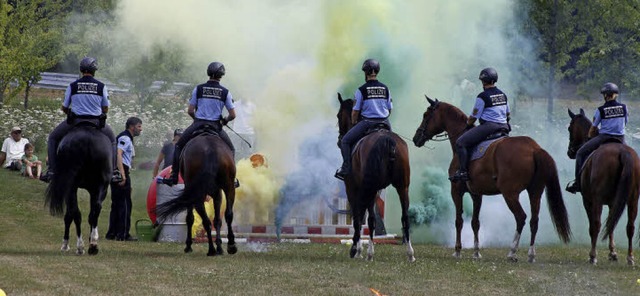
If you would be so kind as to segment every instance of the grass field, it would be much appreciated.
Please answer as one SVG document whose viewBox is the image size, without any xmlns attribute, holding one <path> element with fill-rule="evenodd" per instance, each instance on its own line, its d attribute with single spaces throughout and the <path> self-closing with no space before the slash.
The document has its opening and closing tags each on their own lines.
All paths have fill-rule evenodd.
<svg viewBox="0 0 640 296">
<path fill-rule="evenodd" d="M 168 243 L 100 241 L 100 253 L 96 256 L 79 256 L 59 251 L 63 230 L 63 220 L 59 217 L 51 217 L 43 204 L 44 183 L 23 178 L 12 172 L 0 169 L 0 287 L 9 295 L 282 295 L 374 295 L 370 287 L 387 295 L 640 295 L 640 273 L 637 268 L 627 266 L 624 261 L 623 250 L 619 249 L 622 261 L 615 263 L 606 261 L 605 244 L 600 244 L 600 263 L 596 266 L 589 265 L 586 261 L 588 250 L 587 246 L 542 246 L 538 248 L 538 261 L 533 264 L 526 263 L 526 245 L 520 249 L 521 262 L 513 263 L 506 261 L 506 248 L 483 248 L 483 259 L 476 261 L 471 259 L 472 250 L 463 249 L 463 258 L 458 260 L 451 257 L 452 248 L 437 245 L 415 244 L 417 261 L 411 264 L 406 261 L 404 245 L 378 245 L 374 262 L 348 258 L 348 246 L 328 244 L 241 244 L 238 254 L 206 258 L 206 244 L 197 244 L 191 254 L 183 254 L 183 244 Z M 131 179 L 136 183 L 133 219 L 146 218 L 143 196 L 151 173 L 147 171 L 135 170 Z M 99 227 L 102 237 L 108 225 L 110 199 L 106 199 L 100 219 Z M 83 192 L 80 199 L 83 210 L 83 221 L 87 219 L 88 196 Z M 87 241 L 88 226 L 85 222 L 83 229 Z"/>
</svg>

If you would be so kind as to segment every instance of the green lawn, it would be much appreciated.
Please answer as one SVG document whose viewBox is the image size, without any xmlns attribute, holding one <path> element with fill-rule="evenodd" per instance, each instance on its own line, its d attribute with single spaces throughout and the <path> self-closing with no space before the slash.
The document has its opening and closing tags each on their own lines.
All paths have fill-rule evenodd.
<svg viewBox="0 0 640 296">
<path fill-rule="evenodd" d="M 374 262 L 348 258 L 348 246 L 327 244 L 241 244 L 238 254 L 206 258 L 206 244 L 196 244 L 192 254 L 183 254 L 183 244 L 168 243 L 100 241 L 100 253 L 96 256 L 79 256 L 59 251 L 63 230 L 63 220 L 59 217 L 51 217 L 44 207 L 44 183 L 24 178 L 13 172 L 0 169 L 0 288 L 10 295 L 374 295 L 369 289 L 373 288 L 386 295 L 593 295 L 639 295 L 640 289 L 638 269 L 625 265 L 623 249 L 619 249 L 622 261 L 615 263 L 607 262 L 605 244 L 600 242 L 600 265 L 592 266 L 587 263 L 588 248 L 584 246 L 538 246 L 538 261 L 533 264 L 526 263 L 526 243 L 522 243 L 520 251 L 521 261 L 514 264 L 506 260 L 506 248 L 483 248 L 483 259 L 477 261 L 471 260 L 472 250 L 463 249 L 463 259 L 458 260 L 451 257 L 452 248 L 429 244 L 415 244 L 417 262 L 411 264 L 406 261 L 405 247 L 398 245 L 378 245 Z M 145 208 L 146 188 L 151 177 L 149 171 L 135 170 L 132 177 L 135 186 L 133 220 L 147 217 Z M 101 237 L 107 229 L 110 202 L 108 198 L 104 205 L 99 226 Z M 85 241 L 87 237 L 88 195 L 83 191 L 80 198 L 83 213 Z M 76 242 L 72 237 L 72 248 Z"/>
</svg>

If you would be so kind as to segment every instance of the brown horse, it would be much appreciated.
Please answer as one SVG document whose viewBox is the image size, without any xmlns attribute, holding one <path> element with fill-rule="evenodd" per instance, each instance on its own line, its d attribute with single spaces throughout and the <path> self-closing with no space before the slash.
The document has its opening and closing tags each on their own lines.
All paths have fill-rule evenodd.
<svg viewBox="0 0 640 296">
<path fill-rule="evenodd" d="M 463 224 L 462 196 L 466 192 L 470 192 L 473 202 L 473 214 L 471 223 L 474 234 L 474 258 L 480 258 L 478 233 L 480 227 L 479 214 L 482 203 L 482 195 L 502 194 L 506 203 L 516 219 L 516 232 L 508 256 L 510 260 L 517 261 L 516 253 L 527 215 L 519 202 L 519 195 L 524 190 L 528 191 L 531 209 L 530 227 L 531 237 L 528 258 L 529 262 L 535 262 L 535 242 L 538 226 L 541 195 L 546 187 L 549 210 L 553 223 L 562 241 L 569 242 L 571 234 L 567 213 L 562 196 L 555 162 L 548 153 L 529 137 L 508 137 L 490 145 L 482 158 L 470 162 L 469 170 L 470 181 L 465 182 L 451 181 L 451 194 L 456 210 L 456 239 L 454 256 L 459 258 L 461 249 L 461 232 Z M 447 132 L 454 155 L 449 168 L 449 176 L 458 168 L 458 158 L 454 149 L 456 141 L 463 133 L 466 127 L 467 117 L 463 112 L 454 106 L 444 102 L 427 98 L 430 105 L 427 109 L 413 139 L 414 144 L 419 148 L 436 135 Z"/>
<path fill-rule="evenodd" d="M 192 226 L 194 222 L 193 208 L 199 214 L 202 219 L 203 226 L 206 231 L 209 245 L 208 256 L 222 255 L 221 224 L 220 212 L 222 200 L 220 192 L 224 192 L 226 198 L 225 221 L 227 225 L 227 237 L 228 241 L 227 250 L 229 254 L 235 254 L 237 250 L 234 234 L 232 229 L 233 213 L 233 207 L 235 199 L 235 188 L 234 183 L 236 171 L 233 155 L 228 145 L 214 132 L 209 133 L 205 131 L 205 133 L 195 137 L 186 144 L 183 150 L 180 162 L 180 171 L 183 177 L 185 185 L 184 191 L 176 198 L 159 205 L 156 210 L 159 221 L 163 220 L 186 210 L 187 234 L 185 253 L 192 252 Z M 207 195 L 212 197 L 214 204 L 214 216 L 213 225 L 216 231 L 216 248 L 213 247 L 210 221 L 203 206 Z"/>
<path fill-rule="evenodd" d="M 582 187 L 583 204 L 589 219 L 589 232 L 591 240 L 590 263 L 597 264 L 597 256 L 596 245 L 601 226 L 601 215 L 604 204 L 610 208 L 602 239 L 609 238 L 609 260 L 617 261 L 617 255 L 614 242 L 613 232 L 626 206 L 628 218 L 626 230 L 628 241 L 628 248 L 627 261 L 629 265 L 635 265 L 632 247 L 632 240 L 635 229 L 634 225 L 637 213 L 640 188 L 640 160 L 637 154 L 631 147 L 619 142 L 607 142 L 598 147 L 585 162 L 580 175 Z M 570 110 L 568 110 L 571 121 L 568 129 L 570 137 L 568 152 L 569 158 L 575 159 L 577 150 L 588 140 L 588 132 L 593 123 L 585 116 L 584 111 L 580 108 L 580 114 L 575 114 Z"/>
<path fill-rule="evenodd" d="M 374 209 L 375 201 L 379 191 L 390 185 L 394 186 L 399 196 L 402 213 L 401 217 L 403 236 L 403 241 L 407 246 L 407 255 L 410 262 L 416 261 L 410 239 L 408 210 L 409 206 L 409 196 L 408 192 L 410 181 L 410 171 L 407 144 L 396 134 L 387 130 L 379 130 L 366 135 L 355 147 L 352 154 L 352 172 L 344 179 L 348 201 L 352 211 L 354 228 L 353 243 L 350 252 L 351 257 L 360 257 L 362 249 L 361 230 L 366 211 L 368 211 L 368 222 L 370 241 L 368 247 L 368 260 L 373 260 L 374 250 L 373 237 L 376 223 Z M 352 99 L 343 100 L 339 93 L 338 98 L 340 105 L 340 109 L 337 115 L 339 128 L 338 146 L 342 138 L 352 126 L 351 115 L 354 103 Z"/>
</svg>

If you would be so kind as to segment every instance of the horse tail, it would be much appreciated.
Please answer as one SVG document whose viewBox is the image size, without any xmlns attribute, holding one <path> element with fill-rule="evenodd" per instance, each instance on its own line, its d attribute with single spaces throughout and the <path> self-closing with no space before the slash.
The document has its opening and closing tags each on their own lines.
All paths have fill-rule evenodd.
<svg viewBox="0 0 640 296">
<path fill-rule="evenodd" d="M 389 177 L 392 171 L 391 163 L 395 162 L 396 154 L 396 143 L 390 135 L 385 133 L 378 138 L 371 149 L 367 157 L 364 168 L 364 175 L 362 187 L 377 191 L 386 185 L 385 182 L 389 182 L 390 178 Z"/>
<path fill-rule="evenodd" d="M 620 154 L 619 158 L 622 168 L 615 195 L 613 204 L 610 208 L 609 215 L 605 223 L 604 233 L 602 237 L 603 240 L 607 238 L 614 230 L 618 222 L 622 215 L 630 196 L 634 180 L 633 175 L 633 167 L 635 162 L 628 150 L 624 149 L 620 149 Z"/>
<path fill-rule="evenodd" d="M 178 197 L 163 203 L 157 206 L 156 209 L 157 220 L 161 223 L 168 218 L 172 217 L 192 207 L 198 203 L 203 203 L 210 188 L 217 188 L 217 184 L 215 182 L 215 173 L 218 169 L 218 162 L 212 157 L 205 156 L 203 163 L 203 170 L 195 175 L 189 182 L 185 181 L 185 187 L 181 194 Z"/>
<path fill-rule="evenodd" d="M 571 232 L 567 210 L 564 203 L 557 170 L 556 164 L 552 157 L 544 149 L 540 149 L 534 153 L 534 157 L 536 166 L 536 174 L 535 178 L 545 182 L 546 194 L 549 211 L 551 215 L 553 224 L 559 236 L 564 243 L 568 243 L 571 239 Z"/>
<path fill-rule="evenodd" d="M 76 160 L 78 161 L 68 163 L 66 169 L 62 170 L 52 177 L 49 184 L 46 189 L 45 196 L 45 205 L 49 205 L 50 214 L 53 216 L 59 216 L 64 214 L 65 204 L 68 203 L 67 199 L 71 197 L 72 193 L 71 190 L 75 190 L 74 182 L 82 164 L 82 160 Z"/>
</svg>

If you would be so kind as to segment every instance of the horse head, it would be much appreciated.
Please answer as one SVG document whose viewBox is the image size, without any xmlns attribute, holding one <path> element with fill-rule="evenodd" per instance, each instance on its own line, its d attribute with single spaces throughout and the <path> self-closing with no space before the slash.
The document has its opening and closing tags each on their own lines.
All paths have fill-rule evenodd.
<svg viewBox="0 0 640 296">
<path fill-rule="evenodd" d="M 568 129 L 569 135 L 569 144 L 567 154 L 570 159 L 575 159 L 578 150 L 588 139 L 588 132 L 592 124 L 590 120 L 586 116 L 583 109 L 581 108 L 578 114 L 573 113 L 569 108 L 568 113 L 571 119 Z"/>
<path fill-rule="evenodd" d="M 339 131 L 338 143 L 337 143 L 340 148 L 342 138 L 348 131 L 353 125 L 351 118 L 351 115 L 354 103 L 354 100 L 350 99 L 343 99 L 340 93 L 338 93 L 338 99 L 340 103 L 340 107 L 337 114 Z"/>
<path fill-rule="evenodd" d="M 436 135 L 445 131 L 441 124 L 437 123 L 440 121 L 439 116 L 438 108 L 440 105 L 440 101 L 437 99 L 433 100 L 425 95 L 429 105 L 426 111 L 424 112 L 422 121 L 415 134 L 413 138 L 414 144 L 418 147 L 422 147 L 427 141 L 432 139 Z"/>
</svg>

